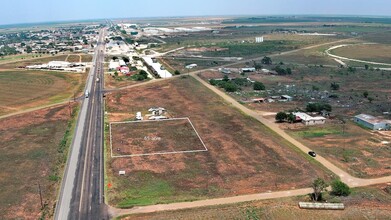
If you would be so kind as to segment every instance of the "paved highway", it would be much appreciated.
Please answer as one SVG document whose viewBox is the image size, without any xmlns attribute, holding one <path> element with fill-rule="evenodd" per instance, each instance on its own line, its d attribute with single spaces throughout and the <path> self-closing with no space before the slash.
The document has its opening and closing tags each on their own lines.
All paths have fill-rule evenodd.
<svg viewBox="0 0 391 220">
<path fill-rule="evenodd" d="M 85 91 L 89 93 L 87 98 L 83 99 L 76 127 L 75 135 L 70 149 L 70 153 L 63 179 L 60 194 L 55 213 L 55 219 L 61 220 L 72 219 L 108 219 L 104 201 L 104 196 L 103 191 L 104 187 L 103 160 L 103 99 L 102 95 L 104 79 L 103 75 L 104 49 L 104 38 L 106 30 L 101 29 L 93 60 L 93 64 L 88 77 Z"/>
</svg>

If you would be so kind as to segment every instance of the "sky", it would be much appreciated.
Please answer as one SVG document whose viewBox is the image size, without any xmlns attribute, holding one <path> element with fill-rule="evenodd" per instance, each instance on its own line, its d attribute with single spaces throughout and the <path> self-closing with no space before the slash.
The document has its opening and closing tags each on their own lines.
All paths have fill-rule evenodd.
<svg viewBox="0 0 391 220">
<path fill-rule="evenodd" d="M 236 15 L 304 15 L 308 14 L 313 15 L 358 15 L 387 16 L 391 15 L 391 0 L 4 0 L 1 5 L 0 16 L 0 24 L 7 24 L 30 23 L 56 21 L 81 20 L 108 18 L 156 17 L 191 16 Z"/>
</svg>

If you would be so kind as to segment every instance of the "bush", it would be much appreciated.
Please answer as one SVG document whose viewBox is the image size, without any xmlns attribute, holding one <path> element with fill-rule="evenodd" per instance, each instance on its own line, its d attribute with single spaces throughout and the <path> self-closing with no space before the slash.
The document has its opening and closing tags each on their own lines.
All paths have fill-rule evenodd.
<svg viewBox="0 0 391 220">
<path fill-rule="evenodd" d="M 253 86 L 254 90 L 260 91 L 258 90 L 265 90 L 265 85 L 261 82 L 256 81 L 254 84 L 254 88 Z"/>
<path fill-rule="evenodd" d="M 234 92 L 238 90 L 238 88 L 234 83 L 230 82 L 226 82 L 223 87 L 227 92 Z"/>
<path fill-rule="evenodd" d="M 275 121 L 281 122 L 287 119 L 288 117 L 288 115 L 284 112 L 278 112 L 275 118 L 277 120 Z"/>
<path fill-rule="evenodd" d="M 306 107 L 306 111 L 309 112 L 320 112 L 324 110 L 330 112 L 332 111 L 332 108 L 330 104 L 324 103 L 308 103 Z"/>
<path fill-rule="evenodd" d="M 333 90 L 339 90 L 340 86 L 340 85 L 334 82 L 332 84 L 331 82 L 330 88 Z"/>
<path fill-rule="evenodd" d="M 348 196 L 351 192 L 351 191 L 348 185 L 339 180 L 334 180 L 331 184 L 332 189 L 331 193 L 332 195 L 341 196 Z"/>
<path fill-rule="evenodd" d="M 211 85 L 216 86 L 218 82 L 216 82 L 218 81 L 214 79 L 210 79 L 209 82 Z"/>
</svg>

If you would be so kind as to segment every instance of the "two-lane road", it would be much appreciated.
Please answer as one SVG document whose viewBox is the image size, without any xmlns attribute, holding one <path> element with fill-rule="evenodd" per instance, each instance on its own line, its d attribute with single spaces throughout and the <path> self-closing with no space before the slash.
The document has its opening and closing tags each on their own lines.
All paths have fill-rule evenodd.
<svg viewBox="0 0 391 220">
<path fill-rule="evenodd" d="M 103 177 L 103 98 L 102 94 L 103 88 L 104 38 L 106 30 L 101 29 L 93 60 L 93 65 L 89 74 L 85 91 L 89 93 L 82 103 L 75 134 L 70 150 L 70 154 L 62 183 L 60 195 L 55 214 L 55 219 L 109 219 L 105 210 L 103 190 L 104 188 Z"/>
</svg>

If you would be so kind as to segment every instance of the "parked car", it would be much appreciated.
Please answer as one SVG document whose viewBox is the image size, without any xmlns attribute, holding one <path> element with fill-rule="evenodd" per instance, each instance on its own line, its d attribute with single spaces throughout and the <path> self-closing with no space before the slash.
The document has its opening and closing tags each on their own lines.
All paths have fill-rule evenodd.
<svg viewBox="0 0 391 220">
<path fill-rule="evenodd" d="M 316 153 L 313 151 L 309 151 L 308 154 L 313 157 L 316 157 Z"/>
</svg>

